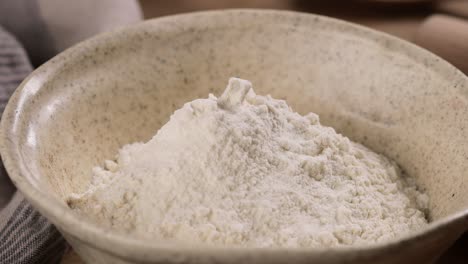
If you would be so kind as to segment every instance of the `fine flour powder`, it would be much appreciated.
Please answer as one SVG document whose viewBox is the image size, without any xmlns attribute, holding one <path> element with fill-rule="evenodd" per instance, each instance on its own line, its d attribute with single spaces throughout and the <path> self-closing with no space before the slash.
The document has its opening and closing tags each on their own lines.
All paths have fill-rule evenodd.
<svg viewBox="0 0 468 264">
<path fill-rule="evenodd" d="M 115 161 L 106 161 L 104 167 L 95 167 L 88 191 L 71 195 L 67 201 L 71 208 L 99 223 L 147 239 L 167 239 L 184 242 L 236 246 L 267 247 L 325 247 L 347 245 L 369 244 L 388 240 L 421 228 L 427 224 L 423 211 L 427 209 L 428 197 L 419 191 L 411 179 L 403 176 L 395 163 L 384 157 L 320 124 L 318 116 L 312 113 L 303 116 L 292 111 L 285 101 L 255 94 L 249 81 L 231 78 L 225 92 L 218 98 L 212 95 L 207 99 L 198 99 L 188 103 L 174 113 L 169 120 L 149 142 L 126 145 L 120 151 Z"/>
</svg>

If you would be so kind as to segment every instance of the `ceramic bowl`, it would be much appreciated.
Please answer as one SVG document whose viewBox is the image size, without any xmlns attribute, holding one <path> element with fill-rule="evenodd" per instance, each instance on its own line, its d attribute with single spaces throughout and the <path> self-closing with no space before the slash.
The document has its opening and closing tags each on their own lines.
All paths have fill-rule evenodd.
<svg viewBox="0 0 468 264">
<path fill-rule="evenodd" d="M 432 261 L 456 240 L 468 227 L 468 140 L 468 79 L 458 70 L 440 58 L 412 44 L 379 32 L 331 18 L 293 12 L 257 10 L 229 10 L 196 13 L 159 18 L 90 39 L 62 53 L 33 72 L 19 87 L 8 104 L 1 125 L 1 152 L 6 168 L 15 184 L 38 210 L 55 224 L 79 255 L 89 263 L 356 263 L 420 263 Z M 219 95 L 231 75 L 251 80 L 258 94 L 267 94 L 284 99 L 299 113 L 313 111 L 320 114 L 322 123 L 333 126 L 340 132 L 395 160 L 431 197 L 428 227 L 396 240 L 364 247 L 321 249 L 229 248 L 160 241 L 143 241 L 121 233 L 105 229 L 73 213 L 63 200 L 68 193 L 83 191 L 90 180 L 92 167 L 115 155 L 122 144 L 148 140 L 178 107 L 187 101 L 213 93 Z"/>
</svg>

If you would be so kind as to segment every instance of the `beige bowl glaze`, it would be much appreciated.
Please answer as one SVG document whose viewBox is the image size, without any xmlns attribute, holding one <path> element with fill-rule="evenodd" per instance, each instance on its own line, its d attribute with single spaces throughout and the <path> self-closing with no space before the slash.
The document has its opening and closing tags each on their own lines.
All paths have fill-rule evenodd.
<svg viewBox="0 0 468 264">
<path fill-rule="evenodd" d="M 232 10 L 195 13 L 155 19 L 83 42 L 59 55 L 32 73 L 22 84 L 9 102 L 1 124 L 1 154 L 12 180 L 34 206 L 57 226 L 81 257 L 89 263 L 313 263 L 417 263 L 430 262 L 440 254 L 467 229 L 468 223 L 468 139 L 468 78 L 451 65 L 421 48 L 393 37 L 342 21 L 314 15 L 279 11 Z M 103 229 L 72 213 L 64 202 L 64 196 L 73 191 L 83 191 L 89 181 L 91 167 L 113 157 L 122 144 L 148 140 L 167 119 L 171 113 L 185 102 L 211 93 L 220 94 L 231 75 L 252 80 L 258 94 L 267 94 L 286 99 L 294 109 L 302 113 L 313 111 L 320 114 L 323 123 L 334 126 L 338 131 L 396 160 L 431 197 L 430 215 L 431 223 L 427 228 L 396 241 L 371 246 L 340 249 L 267 249 L 210 247 L 201 245 L 179 244 L 169 241 L 144 242 L 127 235 Z"/>
</svg>

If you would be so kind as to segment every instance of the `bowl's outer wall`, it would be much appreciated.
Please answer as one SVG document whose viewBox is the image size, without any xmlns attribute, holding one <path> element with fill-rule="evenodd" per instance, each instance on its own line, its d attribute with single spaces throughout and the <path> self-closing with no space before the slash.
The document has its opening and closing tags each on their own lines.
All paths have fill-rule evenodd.
<svg viewBox="0 0 468 264">
<path fill-rule="evenodd" d="M 91 168 L 105 159 L 113 158 L 120 146 L 127 143 L 148 140 L 169 117 L 171 113 L 185 102 L 213 93 L 218 96 L 224 88 L 228 78 L 234 76 L 251 80 L 257 93 L 284 99 L 299 113 L 314 111 L 320 115 L 322 123 L 333 126 L 340 132 L 394 159 L 431 196 L 430 219 L 437 220 L 466 209 L 468 202 L 468 190 L 465 173 L 468 169 L 468 121 L 466 117 L 468 88 L 467 79 L 460 72 L 440 59 L 408 43 L 346 23 L 321 17 L 287 12 L 237 10 L 201 13 L 153 20 L 116 33 L 104 35 L 74 47 L 34 72 L 12 99 L 3 125 L 9 144 L 17 149 L 17 162 L 22 163 L 22 173 L 13 181 L 29 181 L 46 195 L 53 195 L 61 201 L 68 193 L 83 191 L 89 181 Z M 428 253 L 407 252 L 422 258 L 436 255 L 462 232 L 459 226 L 434 241 L 422 240 L 419 248 L 432 248 Z M 56 219 L 51 213 L 51 206 L 32 201 L 52 222 Z M 78 253 L 89 253 L 88 248 L 68 236 Z M 330 263 L 339 263 L 348 257 L 342 259 L 330 258 Z M 400 254 L 392 253 L 395 260 L 402 259 Z M 64 222 L 54 221 L 59 227 Z"/>
<path fill-rule="evenodd" d="M 384 250 L 379 250 L 363 253 L 336 254 L 332 252 L 319 254 L 296 254 L 289 252 L 283 252 L 276 254 L 261 254 L 257 253 L 245 254 L 234 254 L 219 252 L 216 254 L 190 254 L 168 255 L 163 250 L 154 253 L 160 253 L 158 257 L 143 261 L 136 261 L 131 258 L 122 258 L 97 249 L 84 243 L 65 232 L 62 233 L 75 250 L 86 263 L 99 264 L 124 264 L 143 263 L 147 264 L 188 263 L 204 263 L 208 264 L 217 263 L 231 264 L 248 263 L 257 263 L 280 264 L 290 263 L 301 264 L 319 263 L 324 264 L 342 264 L 346 263 L 373 264 L 415 263 L 422 264 L 427 264 L 432 263 L 458 238 L 459 230 L 452 230 L 452 232 L 440 232 L 427 243 L 412 242 Z"/>
</svg>

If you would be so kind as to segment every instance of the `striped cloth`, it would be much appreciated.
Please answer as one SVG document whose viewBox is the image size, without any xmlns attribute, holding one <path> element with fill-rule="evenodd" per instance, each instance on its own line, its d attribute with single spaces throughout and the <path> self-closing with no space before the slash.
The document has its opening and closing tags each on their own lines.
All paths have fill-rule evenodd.
<svg viewBox="0 0 468 264">
<path fill-rule="evenodd" d="M 16 263 L 20 264 L 45 263 L 59 263 L 63 254 L 67 248 L 67 244 L 55 227 L 42 216 L 26 201 L 21 193 L 16 192 L 5 171 L 2 164 L 0 164 L 0 264 Z M 10 96 L 22 80 L 30 73 L 32 69 L 25 52 L 20 44 L 9 34 L 0 27 L 0 113 L 2 113 Z"/>
</svg>

